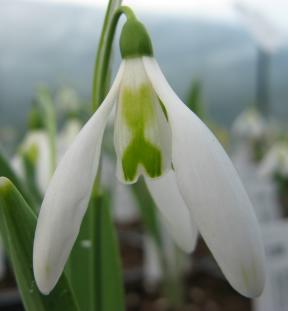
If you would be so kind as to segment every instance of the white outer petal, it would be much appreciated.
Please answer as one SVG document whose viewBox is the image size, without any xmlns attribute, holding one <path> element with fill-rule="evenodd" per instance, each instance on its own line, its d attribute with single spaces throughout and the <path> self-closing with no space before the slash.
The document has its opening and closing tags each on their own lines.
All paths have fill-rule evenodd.
<svg viewBox="0 0 288 311">
<path fill-rule="evenodd" d="M 47 294 L 53 289 L 59 278 L 78 234 L 82 219 L 86 211 L 91 191 L 96 174 L 99 162 L 103 133 L 117 93 L 122 76 L 123 70 L 123 66 L 121 66 L 114 83 L 110 91 L 105 100 L 82 129 L 75 139 L 73 143 L 67 151 L 60 162 L 51 181 L 44 198 L 38 219 L 34 242 L 33 259 L 33 264 L 35 279 L 38 287 L 42 293 Z"/>
<path fill-rule="evenodd" d="M 168 115 L 172 130 L 172 157 L 178 185 L 185 201 L 190 208 L 193 218 L 200 232 L 214 255 L 216 260 L 232 286 L 245 296 L 252 297 L 260 295 L 263 289 L 265 280 L 264 255 L 264 250 L 256 218 L 251 203 L 230 160 L 223 149 L 209 129 L 184 105 L 171 88 L 162 73 L 156 61 L 152 58 L 144 57 L 144 64 L 155 90 L 168 111 Z"/>
<path fill-rule="evenodd" d="M 162 215 L 168 230 L 176 244 L 183 250 L 188 253 L 194 250 L 197 240 L 197 232 L 196 225 L 192 224 L 191 217 L 189 210 L 182 198 L 177 185 L 174 172 L 171 170 L 159 178 L 155 179 L 145 178 L 146 183 L 150 193 Z"/>
</svg>

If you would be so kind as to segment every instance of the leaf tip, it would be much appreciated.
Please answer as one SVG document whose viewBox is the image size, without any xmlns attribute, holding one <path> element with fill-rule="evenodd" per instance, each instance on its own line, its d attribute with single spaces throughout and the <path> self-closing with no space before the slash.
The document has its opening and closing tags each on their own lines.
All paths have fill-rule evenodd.
<svg viewBox="0 0 288 311">
<path fill-rule="evenodd" d="M 12 182 L 7 178 L 5 177 L 0 177 L 0 195 L 5 195 L 12 190 L 13 186 Z"/>
</svg>

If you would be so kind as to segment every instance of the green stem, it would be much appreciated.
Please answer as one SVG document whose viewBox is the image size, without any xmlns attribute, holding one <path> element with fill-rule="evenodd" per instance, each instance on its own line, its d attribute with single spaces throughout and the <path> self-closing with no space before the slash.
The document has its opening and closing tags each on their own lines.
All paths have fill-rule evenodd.
<svg viewBox="0 0 288 311">
<path fill-rule="evenodd" d="M 50 160 L 50 175 L 52 176 L 55 170 L 57 162 L 56 149 L 56 135 L 57 129 L 55 112 L 52 99 L 50 94 L 47 88 L 43 87 L 39 89 L 39 100 L 41 105 L 42 111 L 44 118 L 44 124 L 46 131 L 48 135 L 49 144 Z"/>
<path fill-rule="evenodd" d="M 183 269 L 182 271 L 183 264 L 181 261 L 183 254 L 178 250 L 175 245 L 173 249 L 173 254 L 168 254 L 168 256 L 163 253 L 163 249 L 159 251 L 160 255 L 160 261 L 162 268 L 162 272 L 164 277 L 163 280 L 163 285 L 162 289 L 164 293 L 165 297 L 167 297 L 171 306 L 173 310 L 180 310 L 181 306 L 183 306 L 184 295 L 183 284 Z M 169 256 L 174 256 L 173 263 L 169 262 Z"/>
<path fill-rule="evenodd" d="M 115 9 L 112 4 L 113 0 L 109 2 L 108 10 L 104 22 L 103 28 L 96 57 L 96 62 L 94 72 L 93 86 L 92 97 L 92 105 L 93 111 L 97 111 L 96 110 L 104 99 L 107 93 L 108 81 L 109 74 L 109 69 L 111 65 L 111 59 L 112 47 L 116 29 L 119 19 L 123 13 L 126 15 L 127 19 L 137 19 L 134 13 L 128 6 L 120 6 L 119 8 Z M 109 9 L 115 12 L 109 12 Z M 110 19 L 112 21 L 109 23 Z"/>
<path fill-rule="evenodd" d="M 94 73 L 92 95 L 92 108 L 94 112 L 99 107 L 105 96 L 109 85 L 110 75 L 109 75 L 111 64 L 111 60 L 112 46 L 117 23 L 121 14 L 117 13 L 121 4 L 122 0 L 110 0 L 108 6 L 102 29 L 100 40 L 97 52 Z M 87 217 L 89 221 L 90 233 L 90 240 L 92 244 L 91 262 L 90 260 L 91 268 L 91 284 L 95 294 L 91 296 L 92 301 L 91 302 L 92 310 L 95 310 L 99 304 L 101 309 L 102 299 L 102 286 L 104 289 L 104 283 L 101 283 L 101 276 L 97 275 L 101 266 L 101 260 L 99 250 L 101 242 L 101 236 L 99 236 L 99 219 L 104 220 L 103 215 L 98 211 L 103 211 L 103 208 L 107 208 L 107 206 L 103 206 L 103 199 L 101 191 L 101 184 L 100 180 L 101 170 L 101 161 L 100 163 L 98 172 L 94 184 L 89 206 L 87 213 Z M 105 216 L 109 217 L 110 213 Z"/>
</svg>

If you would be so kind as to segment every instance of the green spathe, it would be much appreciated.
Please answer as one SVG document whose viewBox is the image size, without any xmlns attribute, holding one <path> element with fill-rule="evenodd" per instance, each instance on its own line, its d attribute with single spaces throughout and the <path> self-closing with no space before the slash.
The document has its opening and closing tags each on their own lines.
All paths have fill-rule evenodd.
<svg viewBox="0 0 288 311">
<path fill-rule="evenodd" d="M 122 29 L 120 40 L 120 46 L 121 54 L 123 59 L 128 58 L 139 57 L 144 56 L 153 56 L 153 50 L 151 41 L 149 36 L 146 30 L 144 25 L 135 19 L 128 19 L 124 25 Z"/>
</svg>

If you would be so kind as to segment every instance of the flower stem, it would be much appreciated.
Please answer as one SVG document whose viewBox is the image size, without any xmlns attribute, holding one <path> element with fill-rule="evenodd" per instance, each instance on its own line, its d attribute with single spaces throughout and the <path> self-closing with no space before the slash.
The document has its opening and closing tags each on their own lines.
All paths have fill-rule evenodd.
<svg viewBox="0 0 288 311">
<path fill-rule="evenodd" d="M 111 0 L 108 6 L 108 10 L 105 18 L 102 32 L 96 57 L 96 61 L 95 65 L 93 82 L 92 99 L 92 108 L 94 112 L 97 109 L 106 96 L 109 85 L 109 69 L 111 66 L 111 59 L 112 47 L 116 29 L 119 19 L 123 13 L 126 15 L 127 19 L 137 19 L 134 13 L 128 6 L 119 6 L 117 9 L 116 6 L 112 4 L 113 0 Z M 116 0 L 115 2 L 120 2 Z"/>
</svg>

